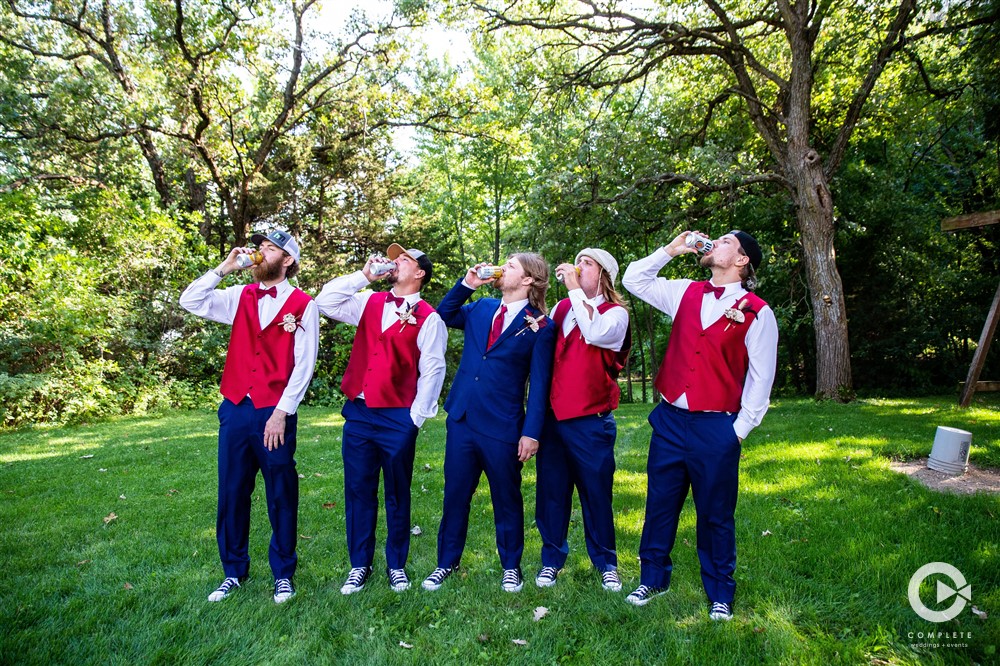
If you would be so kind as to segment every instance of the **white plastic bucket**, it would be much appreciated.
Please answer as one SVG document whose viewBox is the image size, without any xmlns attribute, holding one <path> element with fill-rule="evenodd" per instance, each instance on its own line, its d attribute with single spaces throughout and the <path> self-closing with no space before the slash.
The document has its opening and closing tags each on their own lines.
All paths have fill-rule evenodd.
<svg viewBox="0 0 1000 666">
<path fill-rule="evenodd" d="M 955 475 L 963 475 L 967 470 L 972 434 L 966 431 L 946 426 L 938 426 L 933 445 L 927 464 L 928 468 L 948 474 Z"/>
</svg>

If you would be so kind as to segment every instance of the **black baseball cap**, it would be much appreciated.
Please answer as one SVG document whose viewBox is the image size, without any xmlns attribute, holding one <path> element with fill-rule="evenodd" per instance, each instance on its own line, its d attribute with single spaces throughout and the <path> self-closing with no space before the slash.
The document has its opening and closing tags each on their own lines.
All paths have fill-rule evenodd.
<svg viewBox="0 0 1000 666">
<path fill-rule="evenodd" d="M 727 233 L 733 235 L 738 239 L 744 252 L 749 258 L 754 271 L 758 269 L 762 259 L 762 251 L 759 244 L 754 237 L 746 232 L 739 230 L 733 230 Z"/>
</svg>

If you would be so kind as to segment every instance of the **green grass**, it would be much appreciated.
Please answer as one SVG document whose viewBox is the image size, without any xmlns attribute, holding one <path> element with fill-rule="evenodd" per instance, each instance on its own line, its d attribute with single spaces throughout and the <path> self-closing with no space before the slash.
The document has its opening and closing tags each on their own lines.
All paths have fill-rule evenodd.
<svg viewBox="0 0 1000 666">
<path fill-rule="evenodd" d="M 0 600 L 0 663 L 41 664 L 459 663 L 688 664 L 806 663 L 835 664 L 997 663 L 1000 629 L 1000 496 L 950 496 L 929 491 L 889 468 L 890 459 L 928 455 L 937 424 L 972 430 L 974 463 L 1000 468 L 1000 416 L 994 396 L 967 410 L 956 409 L 953 398 L 861 401 L 846 405 L 799 400 L 777 400 L 763 423 L 745 443 L 738 520 L 737 619 L 725 625 L 707 621 L 695 550 L 694 513 L 690 498 L 682 516 L 671 592 L 640 609 L 626 604 L 623 597 L 638 581 L 637 551 L 643 518 L 649 405 L 626 405 L 620 410 L 615 502 L 623 593 L 604 593 L 586 557 L 578 507 L 571 525 L 571 558 L 556 587 L 540 591 L 530 580 L 539 563 L 539 540 L 533 525 L 534 466 L 525 466 L 527 584 L 521 594 L 502 593 L 486 480 L 474 500 L 470 536 L 461 574 L 435 594 L 416 589 L 397 595 L 385 586 L 381 532 L 375 577 L 364 592 L 344 598 L 338 589 L 348 568 L 344 529 L 339 413 L 319 408 L 302 409 L 298 458 L 301 484 L 298 596 L 283 606 L 274 605 L 266 555 L 269 530 L 259 482 L 251 536 L 252 582 L 236 596 L 216 605 L 204 600 L 222 578 L 214 538 L 217 420 L 212 412 L 178 412 L 158 418 L 131 418 L 84 426 L 0 433 L 0 564 L 5 575 Z M 413 540 L 408 570 L 416 585 L 433 567 L 442 498 L 443 415 L 419 435 L 412 519 L 424 532 Z M 915 569 L 934 560 L 958 566 L 972 585 L 974 603 L 991 617 L 977 620 L 968 608 L 955 620 L 937 626 L 922 620 L 908 607 L 906 586 Z M 913 649 L 918 631 L 972 632 L 960 648 Z M 532 616 L 539 605 L 549 613 L 537 623 Z M 934 602 L 930 585 L 924 603 Z"/>
</svg>

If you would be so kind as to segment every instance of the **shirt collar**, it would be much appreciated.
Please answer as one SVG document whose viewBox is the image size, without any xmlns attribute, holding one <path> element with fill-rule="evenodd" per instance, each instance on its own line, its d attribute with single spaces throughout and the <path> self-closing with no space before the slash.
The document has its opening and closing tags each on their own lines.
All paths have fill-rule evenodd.
<svg viewBox="0 0 1000 666">
<path fill-rule="evenodd" d="M 508 303 L 504 303 L 501 300 L 501 305 L 506 305 L 507 311 L 508 316 L 512 316 L 520 311 L 529 304 L 529 299 L 525 298 L 517 301 L 513 301 Z M 498 308 L 499 311 L 499 305 Z"/>
</svg>

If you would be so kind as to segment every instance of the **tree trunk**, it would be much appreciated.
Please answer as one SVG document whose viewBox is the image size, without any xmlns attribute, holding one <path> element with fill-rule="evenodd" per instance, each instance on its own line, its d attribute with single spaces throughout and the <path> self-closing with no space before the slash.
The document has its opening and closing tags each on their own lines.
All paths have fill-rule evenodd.
<svg viewBox="0 0 1000 666">
<path fill-rule="evenodd" d="M 793 183 L 797 208 L 796 216 L 801 238 L 814 322 L 817 368 L 816 397 L 849 400 L 853 398 L 848 327 L 842 282 L 836 264 L 834 245 L 834 228 L 832 199 L 819 156 L 814 150 L 808 149 L 800 156 L 791 156 L 792 163 L 789 175 Z"/>
</svg>

